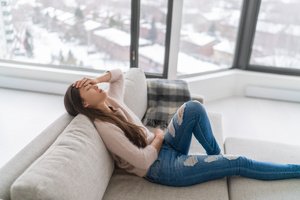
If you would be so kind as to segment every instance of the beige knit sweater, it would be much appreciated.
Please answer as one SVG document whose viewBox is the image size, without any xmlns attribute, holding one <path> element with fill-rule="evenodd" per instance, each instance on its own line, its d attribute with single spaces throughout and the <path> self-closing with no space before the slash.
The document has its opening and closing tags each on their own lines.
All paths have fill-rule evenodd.
<svg viewBox="0 0 300 200">
<path fill-rule="evenodd" d="M 120 128 L 115 125 L 111 123 L 101 121 L 97 118 L 94 122 L 95 126 L 103 141 L 106 147 L 111 154 L 117 166 L 125 170 L 130 173 L 136 174 L 137 176 L 144 177 L 152 164 L 158 157 L 158 153 L 155 147 L 149 144 L 154 140 L 155 134 L 147 129 L 143 124 L 139 118 L 135 115 L 133 111 L 128 108 L 123 101 L 124 89 L 124 79 L 123 72 L 119 69 L 113 69 L 108 71 L 111 72 L 111 78 L 109 82 L 107 103 L 115 109 L 127 119 L 131 122 L 146 128 L 147 140 L 148 145 L 144 148 L 140 148 L 135 145 L 126 137 L 124 133 Z"/>
</svg>

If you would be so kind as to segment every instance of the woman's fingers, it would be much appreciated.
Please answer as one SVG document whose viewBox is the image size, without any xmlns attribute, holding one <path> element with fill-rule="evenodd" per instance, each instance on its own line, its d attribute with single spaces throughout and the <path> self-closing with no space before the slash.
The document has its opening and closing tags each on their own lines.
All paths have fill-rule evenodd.
<svg viewBox="0 0 300 200">
<path fill-rule="evenodd" d="M 75 88 L 81 88 L 79 87 L 85 86 L 91 83 L 93 85 L 97 83 L 93 80 L 88 78 L 84 78 L 80 80 L 79 80 L 74 83 L 73 82 L 73 86 L 77 87 Z"/>
<path fill-rule="evenodd" d="M 80 82 L 79 87 L 79 88 L 83 86 L 84 85 L 86 85 L 86 82 L 88 84 L 89 79 L 85 78 Z"/>
<path fill-rule="evenodd" d="M 83 79 L 76 81 L 75 86 L 76 88 L 80 88 L 84 82 L 88 81 L 86 80 L 88 79 L 84 78 Z"/>
</svg>

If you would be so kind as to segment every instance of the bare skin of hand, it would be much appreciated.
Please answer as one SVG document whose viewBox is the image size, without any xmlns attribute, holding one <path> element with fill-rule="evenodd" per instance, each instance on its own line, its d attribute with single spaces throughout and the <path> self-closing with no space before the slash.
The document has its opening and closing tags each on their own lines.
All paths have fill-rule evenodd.
<svg viewBox="0 0 300 200">
<path fill-rule="evenodd" d="M 95 78 L 96 79 L 86 78 L 85 77 L 83 78 L 82 79 L 77 81 L 74 83 L 73 82 L 73 86 L 76 86 L 74 87 L 79 88 L 83 86 L 87 86 L 89 84 L 94 85 L 100 82 Z"/>
<path fill-rule="evenodd" d="M 156 137 L 160 137 L 162 140 L 164 137 L 165 133 L 163 132 L 164 131 L 159 128 L 155 128 L 154 131 L 154 132 L 156 136 Z"/>
</svg>

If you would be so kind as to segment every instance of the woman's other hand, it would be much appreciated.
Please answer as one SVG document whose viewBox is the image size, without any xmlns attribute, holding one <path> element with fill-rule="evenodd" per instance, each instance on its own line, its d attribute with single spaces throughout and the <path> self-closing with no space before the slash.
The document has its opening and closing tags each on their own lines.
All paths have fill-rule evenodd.
<svg viewBox="0 0 300 200">
<path fill-rule="evenodd" d="M 73 86 L 77 87 L 75 88 L 81 88 L 79 87 L 85 86 L 89 84 L 95 85 L 95 84 L 99 83 L 98 79 L 94 78 L 96 79 L 86 78 L 84 77 L 83 79 L 79 80 L 74 83 L 73 82 Z"/>
<path fill-rule="evenodd" d="M 155 128 L 153 131 L 155 135 L 155 137 L 151 144 L 152 145 L 156 148 L 157 152 L 159 152 L 161 148 L 162 144 L 164 140 L 164 134 L 163 130 L 159 129 L 160 128 Z"/>
<path fill-rule="evenodd" d="M 163 139 L 165 134 L 164 131 L 159 128 L 156 128 L 154 129 L 155 137 L 159 137 L 159 138 Z"/>
</svg>

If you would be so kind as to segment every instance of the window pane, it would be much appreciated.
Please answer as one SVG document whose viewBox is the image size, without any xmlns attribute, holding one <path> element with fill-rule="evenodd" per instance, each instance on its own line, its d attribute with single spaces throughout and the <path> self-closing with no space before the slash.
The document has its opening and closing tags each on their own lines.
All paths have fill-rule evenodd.
<svg viewBox="0 0 300 200">
<path fill-rule="evenodd" d="M 61 1 L 53 0 L 31 0 L 21 1 L 1 0 L 0 9 L 0 42 L 1 46 L 0 55 L 1 59 L 20 61 L 28 63 L 36 63 L 58 65 L 66 65 L 78 68 L 78 67 L 103 70 L 113 68 L 117 66 L 124 70 L 129 68 L 130 27 L 131 7 L 131 0 L 120 0 L 116 1 L 106 0 L 65 0 Z"/>
<path fill-rule="evenodd" d="M 260 9 L 253 47 L 250 62 L 252 64 L 274 67 L 291 68 L 300 68 L 300 17 L 299 13 L 300 5 L 300 1 L 295 0 L 281 1 L 262 1 Z"/>
<path fill-rule="evenodd" d="M 178 60 L 177 75 L 188 74 L 212 71 L 231 67 L 233 60 L 239 22 L 242 2 L 242 0 L 184 0 L 180 42 L 180 50 Z"/>
<path fill-rule="evenodd" d="M 141 0 L 140 25 L 139 55 L 139 67 L 142 68 L 146 72 L 157 73 L 162 74 L 164 65 L 165 45 L 166 24 L 167 8 L 168 0 Z"/>
</svg>

